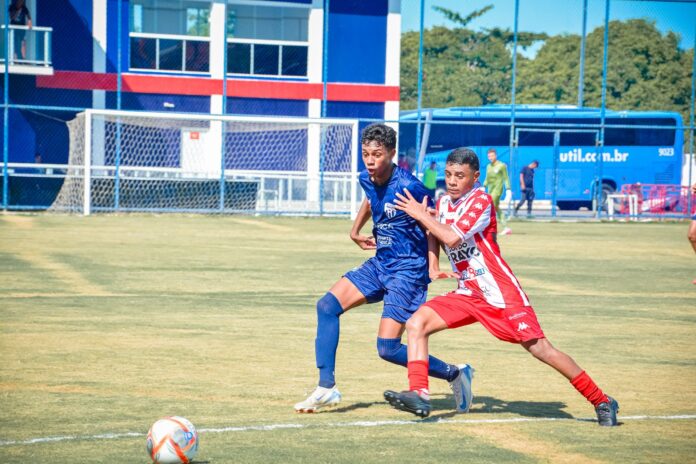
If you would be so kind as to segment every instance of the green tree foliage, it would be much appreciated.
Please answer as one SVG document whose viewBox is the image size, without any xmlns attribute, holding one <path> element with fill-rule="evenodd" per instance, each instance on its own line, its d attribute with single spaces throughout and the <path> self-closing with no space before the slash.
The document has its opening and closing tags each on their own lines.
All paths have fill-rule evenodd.
<svg viewBox="0 0 696 464">
<path fill-rule="evenodd" d="M 489 5 L 464 17 L 456 13 L 441 7 L 434 8 L 460 27 L 453 28 L 437 26 L 424 31 L 423 82 L 423 107 L 430 107 L 465 105 L 482 105 L 496 103 L 509 103 L 510 99 L 512 62 L 510 48 L 514 38 L 510 30 L 497 28 L 478 32 L 465 28 L 470 22 L 490 10 L 493 7 Z M 404 110 L 417 107 L 417 89 L 419 32 L 407 32 L 402 35 L 401 64 L 401 103 Z M 546 34 L 540 34 L 523 32 L 518 35 L 518 46 L 527 47 L 536 41 L 547 38 Z"/>
<path fill-rule="evenodd" d="M 510 30 L 497 28 L 477 32 L 467 28 L 468 23 L 491 8 L 486 7 L 465 17 L 440 7 L 435 8 L 458 26 L 453 28 L 437 26 L 424 31 L 424 54 L 423 107 L 474 106 L 495 103 L 509 103 L 511 98 L 512 44 L 514 37 Z M 612 21 L 609 26 L 609 63 L 607 81 L 607 107 L 616 110 L 677 110 L 688 121 L 691 90 L 692 50 L 680 50 L 678 36 L 671 32 L 662 34 L 651 20 L 634 19 L 626 21 Z M 577 104 L 580 49 L 580 35 L 561 35 L 549 37 L 544 34 L 520 32 L 517 45 L 523 48 L 543 39 L 543 44 L 533 60 L 518 55 L 517 103 Z M 584 95 L 584 105 L 598 107 L 601 103 L 601 93 L 604 31 L 601 26 L 587 35 Z M 401 68 L 401 103 L 403 110 L 417 107 L 418 32 L 407 32 L 402 35 Z"/>
<path fill-rule="evenodd" d="M 653 22 L 642 19 L 610 22 L 607 77 L 607 107 L 616 110 L 662 110 L 679 111 L 688 122 L 692 66 L 692 51 L 679 49 L 679 37 L 671 32 L 662 35 Z M 518 94 L 520 103 L 577 104 L 580 48 L 580 35 L 563 35 L 548 38 L 533 60 L 525 60 L 520 64 Z M 604 27 L 593 30 L 587 37 L 583 104 L 587 106 L 597 107 L 601 105 L 601 94 Z"/>
</svg>

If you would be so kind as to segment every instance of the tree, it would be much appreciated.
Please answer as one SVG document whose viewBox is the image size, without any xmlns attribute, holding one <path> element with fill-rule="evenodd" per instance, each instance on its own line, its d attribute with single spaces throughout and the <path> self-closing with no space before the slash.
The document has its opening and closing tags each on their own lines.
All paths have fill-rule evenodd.
<svg viewBox="0 0 696 464">
<path fill-rule="evenodd" d="M 679 37 L 671 32 L 662 35 L 653 22 L 642 19 L 634 19 L 626 21 L 612 21 L 609 25 L 609 37 L 607 79 L 607 107 L 616 110 L 658 110 L 679 111 L 688 122 L 691 82 L 692 52 L 678 49 Z M 521 62 L 519 74 L 519 103 L 555 103 L 576 104 L 578 92 L 580 37 L 576 35 L 564 35 L 548 38 L 534 59 Z M 601 97 L 604 27 L 599 27 L 586 36 L 586 69 L 584 83 L 584 105 L 594 107 L 601 106 Z"/>
<path fill-rule="evenodd" d="M 472 20 L 490 10 L 489 6 L 465 16 L 440 7 L 434 8 L 458 26 L 454 28 L 436 27 L 424 30 L 424 60 L 423 107 L 473 106 L 510 102 L 513 33 L 507 29 L 494 28 L 477 32 L 466 28 Z M 678 36 L 671 32 L 662 34 L 652 22 L 641 18 L 625 21 L 612 21 L 609 25 L 609 38 L 607 88 L 607 107 L 616 110 L 668 110 L 680 112 L 688 123 L 691 90 L 692 50 L 680 50 Z M 560 35 L 549 37 L 544 34 L 519 32 L 518 45 L 523 48 L 541 40 L 545 41 L 533 60 L 518 55 L 517 103 L 577 104 L 580 51 L 580 37 L 576 35 Z M 587 35 L 584 95 L 584 105 L 598 108 L 601 104 L 601 95 L 604 29 L 599 27 Z M 417 107 L 418 32 L 407 32 L 402 35 L 401 67 L 401 103 L 403 110 Z"/>
<path fill-rule="evenodd" d="M 472 106 L 510 102 L 512 60 L 510 46 L 514 38 L 511 31 L 498 28 L 476 32 L 466 28 L 471 21 L 493 8 L 489 5 L 464 17 L 453 11 L 440 7 L 433 8 L 460 26 L 452 29 L 439 26 L 424 30 L 423 83 L 423 107 L 457 106 L 461 105 Z M 404 109 L 415 108 L 417 104 L 418 52 L 419 32 L 408 32 L 402 35 L 401 68 L 401 104 Z M 523 47 L 531 45 L 534 41 L 546 38 L 546 34 L 520 33 L 517 42 Z"/>
</svg>

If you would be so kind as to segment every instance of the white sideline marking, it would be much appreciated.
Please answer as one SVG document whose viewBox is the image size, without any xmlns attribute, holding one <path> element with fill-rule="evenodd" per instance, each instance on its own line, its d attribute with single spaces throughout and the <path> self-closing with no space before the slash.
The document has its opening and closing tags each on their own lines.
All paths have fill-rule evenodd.
<svg viewBox="0 0 696 464">
<path fill-rule="evenodd" d="M 574 421 L 593 422 L 597 420 L 589 418 L 507 418 L 503 419 L 467 419 L 403 420 L 365 421 L 344 422 L 321 424 L 308 424 L 286 423 L 251 426 L 234 426 L 218 428 L 206 428 L 198 429 L 198 433 L 218 433 L 260 431 L 272 431 L 280 429 L 292 429 L 348 427 L 371 427 L 428 424 L 488 424 L 559 421 Z M 53 442 L 87 440 L 114 439 L 133 437 L 144 437 L 147 433 L 135 432 L 126 432 L 122 433 L 109 433 L 94 435 L 76 435 L 45 437 L 41 437 L 24 440 L 0 440 L 0 446 L 23 445 L 29 445 Z M 648 415 L 620 416 L 619 421 L 656 420 L 696 420 L 696 415 L 668 415 L 652 416 Z"/>
</svg>

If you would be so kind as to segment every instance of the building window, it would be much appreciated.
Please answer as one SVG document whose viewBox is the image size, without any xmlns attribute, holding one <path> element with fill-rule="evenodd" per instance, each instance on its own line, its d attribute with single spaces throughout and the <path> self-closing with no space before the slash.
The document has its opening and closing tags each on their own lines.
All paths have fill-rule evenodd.
<svg viewBox="0 0 696 464">
<path fill-rule="evenodd" d="M 187 35 L 200 36 L 210 36 L 209 19 L 210 10 L 207 8 L 194 7 L 196 8 L 189 7 L 186 11 L 187 25 Z"/>
<path fill-rule="evenodd" d="M 307 42 L 308 38 L 308 28 L 309 8 L 303 7 L 285 7 L 244 5 L 228 4 L 227 37 L 234 38 L 268 40 L 297 41 Z"/>
<path fill-rule="evenodd" d="M 209 73 L 210 28 L 209 24 L 210 4 L 187 0 L 131 0 L 130 5 L 130 69 L 153 70 L 172 72 L 201 73 Z"/>
<path fill-rule="evenodd" d="M 227 6 L 228 63 L 227 70 L 228 74 L 291 77 L 307 77 L 308 23 L 310 9 L 304 5 L 295 7 L 252 5 L 245 1 L 245 5 L 232 3 Z"/>
<path fill-rule="evenodd" d="M 209 37 L 209 22 L 210 8 L 209 3 L 197 2 L 188 0 L 134 0 L 130 1 L 131 9 L 131 32 L 171 35 L 185 35 L 203 37 Z"/>
</svg>

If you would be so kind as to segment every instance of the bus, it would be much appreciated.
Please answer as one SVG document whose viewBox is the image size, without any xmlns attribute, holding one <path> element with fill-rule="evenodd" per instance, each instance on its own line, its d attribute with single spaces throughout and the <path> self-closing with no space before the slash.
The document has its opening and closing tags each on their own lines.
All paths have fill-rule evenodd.
<svg viewBox="0 0 696 464">
<path fill-rule="evenodd" d="M 438 192 L 444 192 L 444 171 L 446 155 L 454 148 L 465 146 L 475 150 L 481 162 L 482 182 L 488 164 L 487 151 L 492 148 L 496 149 L 498 159 L 508 164 L 514 198 L 519 198 L 519 171 L 534 160 L 539 161 L 534 184 L 536 199 L 549 201 L 553 210 L 593 207 L 596 197 L 604 206 L 607 195 L 621 189 L 624 184 L 680 184 L 683 145 L 684 139 L 681 116 L 675 112 L 605 111 L 604 147 L 600 147 L 600 109 L 561 105 L 516 105 L 514 132 L 510 125 L 512 114 L 510 105 L 488 105 L 479 107 L 458 107 L 421 110 L 419 120 L 417 111 L 403 111 L 400 118 L 399 155 L 423 170 L 434 161 L 438 170 Z M 417 129 L 420 120 L 421 146 L 416 148 Z"/>
</svg>

